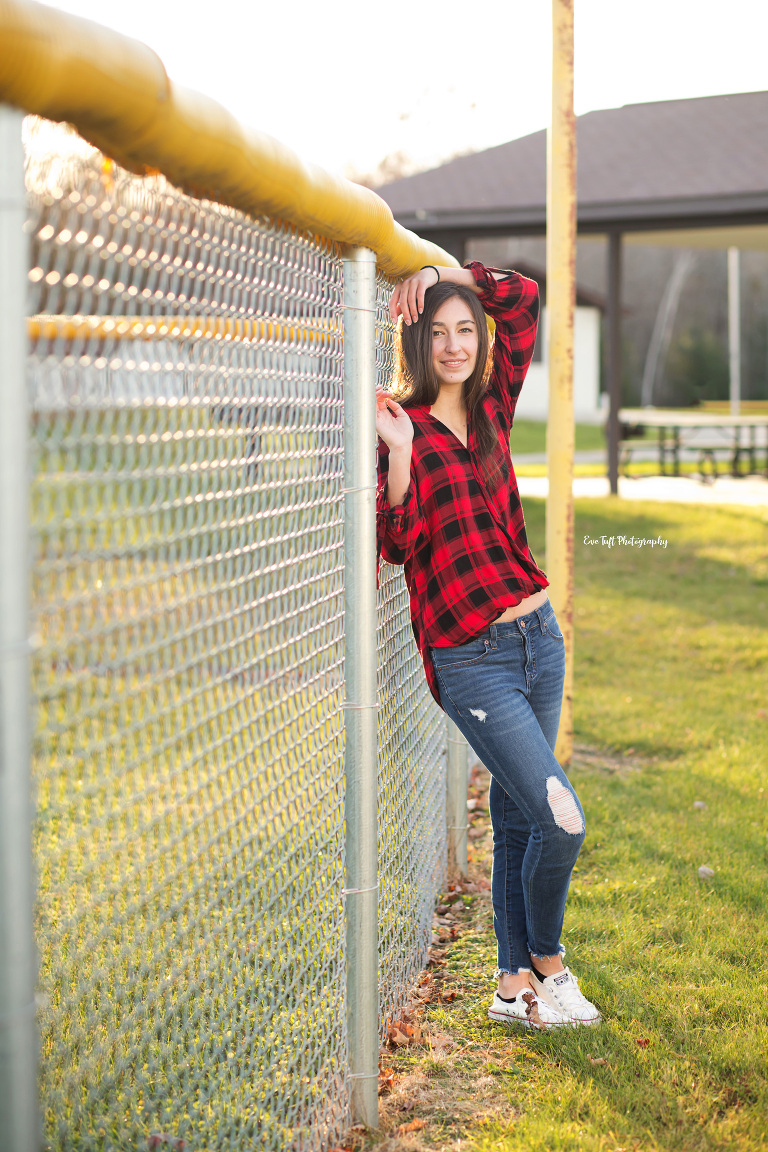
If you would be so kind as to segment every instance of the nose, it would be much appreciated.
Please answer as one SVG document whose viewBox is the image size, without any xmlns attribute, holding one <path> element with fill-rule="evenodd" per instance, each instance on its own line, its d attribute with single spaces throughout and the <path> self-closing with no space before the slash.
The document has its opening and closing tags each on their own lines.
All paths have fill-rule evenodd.
<svg viewBox="0 0 768 1152">
<path fill-rule="evenodd" d="M 461 346 L 457 334 L 449 331 L 447 335 L 446 346 L 446 352 L 450 353 L 459 351 Z"/>
</svg>

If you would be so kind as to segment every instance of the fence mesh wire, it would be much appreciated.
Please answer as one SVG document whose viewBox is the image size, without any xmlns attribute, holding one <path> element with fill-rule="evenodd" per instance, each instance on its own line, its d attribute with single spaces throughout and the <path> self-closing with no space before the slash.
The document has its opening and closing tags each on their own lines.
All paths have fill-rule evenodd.
<svg viewBox="0 0 768 1152">
<path fill-rule="evenodd" d="M 410 621 L 408 594 L 401 568 L 382 563 L 377 615 L 379 792 L 379 897 L 380 1021 L 381 1039 L 385 1037 L 387 1024 L 396 1017 L 417 974 L 426 964 L 432 929 L 434 897 L 444 883 L 446 864 L 446 719 L 429 692 Z M 377 280 L 377 382 L 386 387 L 391 381 L 394 362 L 394 327 L 389 317 L 388 305 L 393 283 L 380 276 Z"/>
<path fill-rule="evenodd" d="M 30 314 L 41 317 L 30 361 L 33 455 L 35 661 L 38 914 L 45 1135 L 52 1148 L 129 1148 L 155 1133 L 188 1139 L 197 1147 L 322 1147 L 346 1122 L 343 924 L 343 632 L 340 264 L 333 249 L 287 229 L 182 196 L 159 179 L 139 180 L 93 158 L 50 162 L 31 149 L 28 167 L 31 243 Z"/>
<path fill-rule="evenodd" d="M 74 139 L 63 157 L 45 122 L 26 122 L 30 255 L 28 314 L 33 317 L 28 377 L 32 460 L 34 772 L 42 1109 L 47 1148 L 121 1150 L 153 1139 L 185 1140 L 188 1148 L 327 1149 L 349 1122 L 345 1013 L 343 804 L 343 503 L 341 261 L 334 247 L 285 226 L 184 196 L 161 179 L 128 175 Z M 444 725 L 427 691 L 411 631 L 402 572 L 385 567 L 379 604 L 381 1021 L 394 1012 L 426 957 L 433 902 L 444 870 Z M 390 372 L 392 329 L 383 311 L 388 285 L 381 280 L 377 329 L 380 380 Z"/>
</svg>

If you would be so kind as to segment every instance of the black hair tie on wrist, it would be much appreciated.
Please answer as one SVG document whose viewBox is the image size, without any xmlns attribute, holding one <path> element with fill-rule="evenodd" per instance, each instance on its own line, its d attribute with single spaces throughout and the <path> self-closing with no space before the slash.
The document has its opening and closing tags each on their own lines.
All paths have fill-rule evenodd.
<svg viewBox="0 0 768 1152">
<path fill-rule="evenodd" d="M 436 272 L 437 278 L 436 284 L 440 282 L 440 278 L 439 271 L 437 267 L 432 265 L 421 266 L 423 267 L 419 270 L 425 270 L 430 268 Z"/>
</svg>

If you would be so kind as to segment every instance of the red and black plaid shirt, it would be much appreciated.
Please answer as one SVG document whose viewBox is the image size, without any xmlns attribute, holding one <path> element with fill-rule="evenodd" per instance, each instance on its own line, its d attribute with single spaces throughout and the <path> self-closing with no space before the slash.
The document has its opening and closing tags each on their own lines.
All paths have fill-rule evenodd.
<svg viewBox="0 0 768 1152">
<path fill-rule="evenodd" d="M 410 484 L 402 503 L 390 509 L 386 492 L 389 448 L 379 437 L 378 445 L 377 541 L 378 545 L 377 586 L 381 559 L 403 567 L 409 593 L 412 626 L 433 697 L 440 704 L 439 689 L 429 648 L 463 645 L 483 633 L 504 610 L 550 584 L 531 556 L 526 535 L 524 517 L 508 444 L 516 403 L 533 354 L 539 311 L 538 284 L 516 272 L 490 268 L 473 261 L 467 266 L 482 290 L 479 300 L 496 325 L 490 381 L 482 402 L 491 422 L 498 429 L 501 475 L 497 473 L 494 490 L 489 492 L 477 459 L 474 427 L 468 422 L 468 448 L 424 406 L 407 406 L 414 429 Z M 496 280 L 492 272 L 503 272 L 504 279 Z"/>
</svg>

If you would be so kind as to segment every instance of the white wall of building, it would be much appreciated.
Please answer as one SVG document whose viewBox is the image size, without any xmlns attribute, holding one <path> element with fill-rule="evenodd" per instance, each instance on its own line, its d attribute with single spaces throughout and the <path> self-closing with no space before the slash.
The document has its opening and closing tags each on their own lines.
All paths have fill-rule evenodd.
<svg viewBox="0 0 768 1152">
<path fill-rule="evenodd" d="M 577 306 L 575 312 L 574 345 L 574 422 L 602 424 L 605 418 L 605 411 L 600 404 L 600 342 L 601 312 L 596 307 Z M 547 420 L 549 371 L 547 361 L 548 345 L 548 309 L 544 307 L 538 339 L 542 341 L 542 361 L 531 363 L 516 408 L 516 419 Z"/>
</svg>

